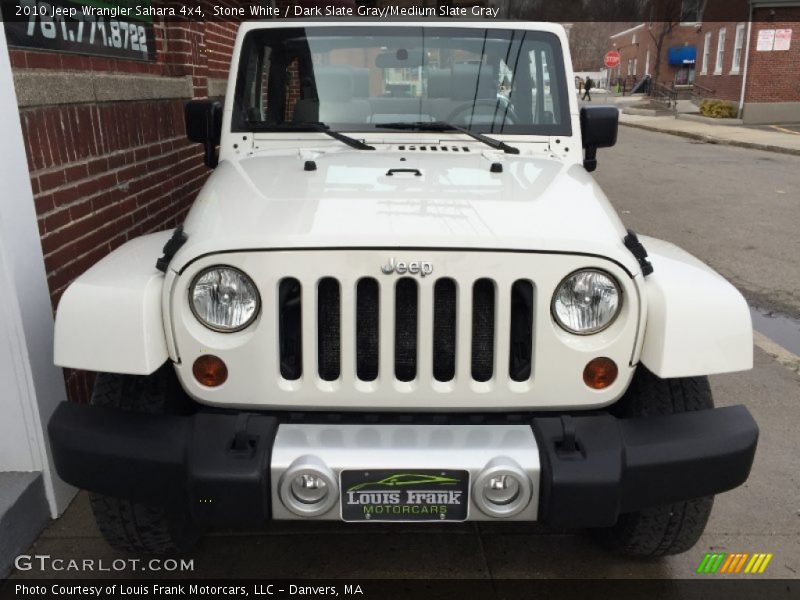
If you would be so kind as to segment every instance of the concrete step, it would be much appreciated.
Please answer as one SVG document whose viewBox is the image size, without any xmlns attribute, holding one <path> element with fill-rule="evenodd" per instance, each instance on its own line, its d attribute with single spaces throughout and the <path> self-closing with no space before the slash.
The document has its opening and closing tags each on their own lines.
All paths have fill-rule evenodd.
<svg viewBox="0 0 800 600">
<path fill-rule="evenodd" d="M 627 107 L 621 110 L 625 114 L 641 116 L 674 116 L 674 111 L 665 108 L 655 107 Z"/>
<path fill-rule="evenodd" d="M 50 517 L 41 472 L 0 472 L 0 580 L 6 578 L 13 567 L 15 558 L 27 550 L 47 524 Z"/>
</svg>

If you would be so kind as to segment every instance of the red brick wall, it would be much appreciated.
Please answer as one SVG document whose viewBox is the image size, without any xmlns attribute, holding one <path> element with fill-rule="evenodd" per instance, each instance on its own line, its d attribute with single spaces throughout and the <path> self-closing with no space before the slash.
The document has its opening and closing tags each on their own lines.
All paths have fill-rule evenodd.
<svg viewBox="0 0 800 600">
<path fill-rule="evenodd" d="M 609 49 L 617 49 L 620 53 L 622 59 L 619 69 L 613 74 L 612 79 L 618 76 L 624 78 L 628 77 L 628 62 L 636 59 L 635 79 L 639 81 L 645 74 L 648 48 L 650 52 L 650 63 L 649 74 L 655 78 L 657 59 L 660 64 L 658 79 L 660 83 L 671 84 L 675 79 L 678 68 L 669 64 L 668 56 L 669 48 L 675 46 L 696 45 L 697 38 L 694 26 L 688 25 L 674 25 L 672 31 L 666 36 L 662 45 L 661 54 L 657 58 L 656 45 L 660 30 L 666 25 L 660 22 L 655 22 L 641 27 L 622 36 L 611 38 Z"/>
<path fill-rule="evenodd" d="M 800 102 L 800 7 L 761 9 L 755 10 L 753 29 L 751 34 L 750 55 L 750 63 L 747 77 L 746 102 Z M 793 29 L 790 50 L 765 52 L 756 51 L 758 32 L 763 29 Z"/>
<path fill-rule="evenodd" d="M 732 101 L 738 101 L 741 93 L 742 75 L 744 68 L 745 48 L 742 49 L 740 69 L 738 74 L 732 73 L 732 69 L 737 23 L 724 22 L 703 23 L 701 29 L 698 33 L 696 83 L 700 86 L 712 91 L 703 94 L 711 98 Z M 721 73 L 716 72 L 720 30 L 724 28 L 726 33 Z M 708 47 L 709 53 L 706 72 L 702 72 L 704 57 L 706 50 L 706 34 L 710 34 L 708 40 Z M 747 27 L 745 22 L 744 33 L 746 46 Z"/>
<path fill-rule="evenodd" d="M 621 57 L 620 65 L 614 69 L 610 77 L 613 84 L 618 79 L 624 79 L 628 77 L 629 68 L 628 66 L 630 61 L 637 59 L 637 69 L 640 73 L 644 73 L 645 63 L 646 44 L 649 39 L 649 35 L 645 26 L 640 26 L 633 31 L 611 39 L 609 49 L 618 51 Z"/>
<path fill-rule="evenodd" d="M 225 21 L 220 22 L 208 22 L 205 26 L 205 44 L 207 55 L 208 76 L 226 79 L 228 75 L 231 59 L 232 51 L 238 29 L 238 24 L 233 22 Z"/>
<path fill-rule="evenodd" d="M 151 232 L 172 228 L 180 223 L 208 174 L 200 148 L 185 138 L 183 111 L 184 98 L 131 101 L 98 102 L 22 107 L 20 115 L 51 297 L 54 308 L 67 286 L 90 266 L 129 239 Z M 226 79 L 237 25 L 231 22 L 188 23 L 170 22 L 156 24 L 157 61 L 146 62 L 14 49 L 9 50 L 14 71 L 96 72 L 167 77 L 192 76 L 193 97 L 207 97 L 209 77 Z M 94 374 L 67 370 L 65 374 L 70 400 L 82 402 L 89 397 Z"/>
</svg>

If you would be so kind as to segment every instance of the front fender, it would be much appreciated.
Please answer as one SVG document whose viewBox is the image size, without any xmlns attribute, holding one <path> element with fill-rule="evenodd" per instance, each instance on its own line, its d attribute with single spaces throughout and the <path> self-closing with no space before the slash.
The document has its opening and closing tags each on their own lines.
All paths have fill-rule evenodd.
<svg viewBox="0 0 800 600">
<path fill-rule="evenodd" d="M 67 288 L 58 305 L 55 324 L 55 363 L 60 366 L 86 370 L 143 375 L 152 373 L 167 360 L 168 355 L 161 309 L 161 295 L 164 277 L 154 266 L 172 232 L 166 231 L 140 237 L 126 243 L 101 260 L 79 277 Z"/>
<path fill-rule="evenodd" d="M 719 274 L 687 252 L 667 242 L 644 236 L 639 236 L 648 253 L 654 269 L 653 273 L 644 279 L 648 310 L 641 361 L 650 371 L 662 378 L 685 377 L 745 370 L 753 367 L 753 346 L 752 325 L 748 305 L 739 291 Z"/>
</svg>

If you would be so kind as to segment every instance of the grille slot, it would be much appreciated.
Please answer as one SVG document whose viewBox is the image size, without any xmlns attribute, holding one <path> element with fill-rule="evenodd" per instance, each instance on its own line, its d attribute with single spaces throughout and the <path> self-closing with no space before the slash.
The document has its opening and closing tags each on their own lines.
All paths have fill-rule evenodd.
<svg viewBox="0 0 800 600">
<path fill-rule="evenodd" d="M 302 289 L 299 281 L 294 278 L 287 278 L 280 281 L 278 295 L 279 331 L 279 348 L 280 370 L 282 377 L 288 380 L 298 380 L 302 375 L 302 322 L 301 311 L 302 307 L 301 294 Z"/>
<path fill-rule="evenodd" d="M 320 280 L 318 287 L 318 372 L 321 379 L 327 381 L 335 381 L 340 377 L 341 371 L 341 304 L 339 283 L 335 278 L 327 277 Z"/>
<path fill-rule="evenodd" d="M 477 381 L 484 382 L 490 380 L 493 374 L 495 321 L 495 287 L 492 280 L 484 278 L 477 280 L 473 286 L 472 327 L 472 336 L 471 345 L 472 351 L 471 362 L 472 378 Z"/>
<path fill-rule="evenodd" d="M 378 282 L 373 278 L 362 278 L 357 282 L 356 297 L 356 371 L 358 379 L 365 381 L 374 381 L 378 377 L 379 354 L 379 300 L 380 294 Z"/>
<path fill-rule="evenodd" d="M 532 371 L 533 327 L 533 284 L 526 280 L 516 280 L 512 286 L 511 293 L 511 318 L 509 360 L 509 377 L 514 381 L 521 382 L 530 379 Z"/>
<path fill-rule="evenodd" d="M 277 291 L 278 342 L 280 375 L 286 380 L 297 381 L 313 371 L 323 382 L 348 381 L 354 377 L 363 382 L 387 381 L 410 382 L 425 378 L 442 383 L 469 380 L 477 382 L 528 382 L 533 374 L 535 287 L 531 280 L 521 279 L 506 283 L 486 277 L 461 283 L 448 275 L 431 282 L 407 276 L 395 280 L 365 277 L 347 285 L 335 275 L 300 280 L 292 277 L 280 278 Z"/>
<path fill-rule="evenodd" d="M 450 381 L 455 377 L 456 353 L 457 302 L 456 297 L 457 290 L 455 280 L 448 278 L 437 279 L 434 289 L 433 348 L 433 375 L 436 380 L 444 382 Z"/>
<path fill-rule="evenodd" d="M 418 286 L 416 281 L 407 277 L 398 280 L 395 290 L 395 377 L 400 381 L 407 382 L 415 379 L 417 371 L 417 334 L 418 312 Z"/>
</svg>

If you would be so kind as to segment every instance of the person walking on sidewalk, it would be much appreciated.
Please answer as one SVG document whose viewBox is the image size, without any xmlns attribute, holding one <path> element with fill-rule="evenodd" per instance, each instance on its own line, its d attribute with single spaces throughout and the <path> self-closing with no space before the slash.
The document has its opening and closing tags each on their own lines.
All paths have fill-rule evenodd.
<svg viewBox="0 0 800 600">
<path fill-rule="evenodd" d="M 583 86 L 585 91 L 583 95 L 582 100 L 588 99 L 591 103 L 591 99 L 590 90 L 594 87 L 594 83 L 591 77 L 587 76 Z"/>
</svg>

